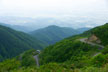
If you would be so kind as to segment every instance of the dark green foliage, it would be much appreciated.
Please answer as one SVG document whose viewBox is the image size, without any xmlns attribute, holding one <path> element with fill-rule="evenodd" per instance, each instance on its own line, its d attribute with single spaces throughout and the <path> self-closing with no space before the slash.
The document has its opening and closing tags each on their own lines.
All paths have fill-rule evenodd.
<svg viewBox="0 0 108 72">
<path fill-rule="evenodd" d="M 40 40 L 45 42 L 46 44 L 47 42 L 47 45 L 56 43 L 56 42 L 61 40 L 67 37 L 81 33 L 77 30 L 75 30 L 71 28 L 60 27 L 56 26 L 50 26 L 48 27 L 34 31 L 30 33 L 31 35 L 39 39 Z"/>
<path fill-rule="evenodd" d="M 16 31 L 7 27 L 1 26 L 0 24 L 0 61 L 5 60 L 3 59 L 14 57 L 18 55 L 26 50 L 34 48 L 35 49 L 42 49 L 44 46 L 45 45 L 41 43 L 43 42 L 38 41 L 40 40 L 35 39 L 28 35 L 24 33 Z"/>
<path fill-rule="evenodd" d="M 108 52 L 108 44 L 102 51 L 103 54 L 107 54 Z"/>
</svg>

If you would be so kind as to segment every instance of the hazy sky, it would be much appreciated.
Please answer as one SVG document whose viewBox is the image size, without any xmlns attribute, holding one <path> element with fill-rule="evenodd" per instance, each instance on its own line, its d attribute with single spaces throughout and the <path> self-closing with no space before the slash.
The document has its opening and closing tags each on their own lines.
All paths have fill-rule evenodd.
<svg viewBox="0 0 108 72">
<path fill-rule="evenodd" d="M 87 14 L 91 13 L 95 13 L 106 14 L 108 11 L 108 0 L 0 0 L 0 15 L 7 15 L 12 16 L 10 15 L 23 16 L 32 16 L 30 17 L 35 16 L 49 16 L 64 15 L 70 15 L 79 14 L 83 14 L 87 13 Z"/>
</svg>

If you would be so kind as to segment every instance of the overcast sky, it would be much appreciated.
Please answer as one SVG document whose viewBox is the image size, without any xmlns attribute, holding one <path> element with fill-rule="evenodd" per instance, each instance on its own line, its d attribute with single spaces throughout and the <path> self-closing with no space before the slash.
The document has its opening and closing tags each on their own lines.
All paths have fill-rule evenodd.
<svg viewBox="0 0 108 72">
<path fill-rule="evenodd" d="M 97 13 L 104 14 L 108 12 L 108 0 L 0 0 L 0 15 L 6 15 L 13 16 L 11 15 L 22 16 L 32 16 L 30 17 L 35 16 L 49 16 L 64 15 L 69 15 L 80 14 L 89 13 L 87 14 L 92 13 Z"/>
</svg>

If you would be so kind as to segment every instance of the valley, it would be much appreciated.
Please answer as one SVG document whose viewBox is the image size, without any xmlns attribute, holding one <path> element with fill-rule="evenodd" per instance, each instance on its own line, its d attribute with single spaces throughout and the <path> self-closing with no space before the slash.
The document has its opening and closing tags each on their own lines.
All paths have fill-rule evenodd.
<svg viewBox="0 0 108 72">
<path fill-rule="evenodd" d="M 108 72 L 108 0 L 0 0 L 0 72 Z"/>
</svg>

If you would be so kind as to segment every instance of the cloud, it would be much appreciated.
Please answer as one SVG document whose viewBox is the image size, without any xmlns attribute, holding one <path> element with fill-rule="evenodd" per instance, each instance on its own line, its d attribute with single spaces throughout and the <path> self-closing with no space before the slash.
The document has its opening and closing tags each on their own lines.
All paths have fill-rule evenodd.
<svg viewBox="0 0 108 72">
<path fill-rule="evenodd" d="M 14 14 L 19 15 L 30 15 L 28 16 L 32 15 L 33 17 L 34 13 L 36 15 L 50 15 L 53 14 L 51 15 L 69 14 L 67 15 L 72 14 L 78 13 L 80 14 L 88 12 L 92 12 L 96 13 L 97 12 L 106 10 L 105 1 L 106 0 L 2 0 L 2 6 L 0 6 L 0 9 L 2 13 L 10 14 L 10 15 Z"/>
<path fill-rule="evenodd" d="M 2 0 L 0 0 L 0 7 L 2 4 Z"/>
<path fill-rule="evenodd" d="M 107 8 L 108 8 L 108 0 L 105 0 Z"/>
</svg>

